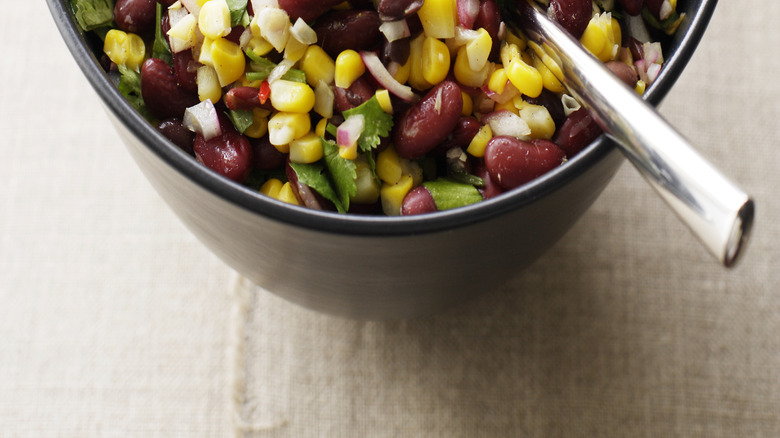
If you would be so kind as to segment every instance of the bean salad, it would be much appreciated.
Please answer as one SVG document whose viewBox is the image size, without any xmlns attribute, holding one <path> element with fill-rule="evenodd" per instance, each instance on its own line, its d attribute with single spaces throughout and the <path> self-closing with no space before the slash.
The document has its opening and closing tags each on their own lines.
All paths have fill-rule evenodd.
<svg viewBox="0 0 780 438">
<path fill-rule="evenodd" d="M 542 53 L 520 32 L 504 24 L 501 9 L 511 1 L 490 0 L 70 0 L 79 25 L 103 46 L 102 65 L 132 106 L 173 143 L 212 171 L 282 202 L 341 213 L 404 215 L 429 213 L 472 204 L 526 184 L 571 159 L 602 133 L 592 118 L 566 91 L 544 61 Z M 639 95 L 657 78 L 664 61 L 660 41 L 674 33 L 685 15 L 677 12 L 677 0 L 540 0 L 551 16 Z"/>
</svg>

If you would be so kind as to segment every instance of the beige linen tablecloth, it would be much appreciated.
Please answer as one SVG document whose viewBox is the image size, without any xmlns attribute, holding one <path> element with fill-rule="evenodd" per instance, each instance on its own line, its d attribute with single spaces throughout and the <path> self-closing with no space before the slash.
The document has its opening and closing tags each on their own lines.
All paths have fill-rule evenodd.
<svg viewBox="0 0 780 438">
<path fill-rule="evenodd" d="M 329 317 L 290 305 L 241 279 L 188 233 L 147 184 L 113 131 L 100 104 L 69 56 L 42 1 L 7 4 L 0 19 L 0 133 L 0 437 L 390 437 L 643 436 L 780 437 L 780 300 L 778 262 L 778 141 L 780 46 L 780 1 L 760 0 L 752 2 L 722 1 L 699 50 L 661 110 L 712 161 L 756 197 L 758 212 L 752 243 L 736 270 L 719 268 L 627 163 L 597 203 L 555 248 L 505 286 L 464 305 L 419 320 L 388 322 L 356 322 Z"/>
</svg>

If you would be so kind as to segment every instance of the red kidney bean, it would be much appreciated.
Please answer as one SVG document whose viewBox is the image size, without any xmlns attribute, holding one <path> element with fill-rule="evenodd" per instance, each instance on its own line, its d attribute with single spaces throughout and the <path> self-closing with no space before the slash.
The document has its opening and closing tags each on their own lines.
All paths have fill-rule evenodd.
<svg viewBox="0 0 780 438">
<path fill-rule="evenodd" d="M 435 86 L 417 103 L 402 114 L 396 124 L 393 134 L 393 143 L 399 156 L 410 159 L 421 157 L 429 152 L 446 139 L 449 134 L 453 131 L 461 116 L 463 101 L 460 88 L 457 84 L 449 80 L 445 80 Z"/>
<path fill-rule="evenodd" d="M 223 100 L 228 109 L 235 110 L 251 110 L 255 108 L 262 108 L 270 110 L 273 109 L 269 98 L 264 103 L 260 101 L 259 90 L 253 87 L 242 87 L 240 86 L 232 88 L 225 93 L 223 97 Z"/>
<path fill-rule="evenodd" d="M 195 94 L 188 92 L 179 86 L 173 69 L 166 62 L 156 58 L 149 58 L 143 64 L 141 70 L 141 91 L 148 110 L 156 117 L 161 119 L 181 117 L 188 106 L 196 105 L 200 101 Z"/>
<path fill-rule="evenodd" d="M 583 149 L 601 135 L 602 131 L 595 121 L 586 109 L 582 108 L 568 115 L 566 120 L 558 130 L 552 140 L 556 144 L 565 151 L 567 157 L 572 158 Z"/>
<path fill-rule="evenodd" d="M 484 28 L 491 37 L 493 42 L 489 59 L 495 61 L 499 58 L 500 48 L 499 34 L 501 21 L 502 21 L 499 7 L 496 0 L 485 0 L 480 2 L 478 14 L 474 24 L 474 29 Z"/>
<path fill-rule="evenodd" d="M 365 74 L 353 82 L 349 88 L 334 87 L 334 105 L 337 110 L 342 112 L 351 109 L 360 105 L 375 95 L 375 87 Z"/>
<path fill-rule="evenodd" d="M 635 16 L 641 13 L 642 7 L 644 3 L 644 0 L 618 0 L 618 2 L 625 12 L 630 15 Z"/>
<path fill-rule="evenodd" d="M 586 27 L 592 16 L 593 10 L 591 0 L 551 0 L 548 13 L 573 36 L 578 39 L 581 37 Z"/>
<path fill-rule="evenodd" d="M 377 8 L 380 18 L 384 21 L 393 21 L 400 20 L 417 12 L 422 6 L 425 0 L 379 0 L 378 3 Z"/>
<path fill-rule="evenodd" d="M 342 10 L 331 12 L 321 17 L 314 26 L 318 39 L 318 43 L 326 53 L 335 59 L 341 52 L 348 49 L 357 50 L 368 49 L 378 45 L 381 40 L 382 35 L 379 29 L 381 21 L 377 12 L 372 10 Z"/>
<path fill-rule="evenodd" d="M 174 70 L 178 84 L 185 90 L 191 93 L 197 93 L 197 71 L 198 63 L 193 58 L 192 51 L 188 49 L 174 54 L 172 54 Z"/>
<path fill-rule="evenodd" d="M 243 182 L 251 173 L 253 166 L 253 150 L 247 138 L 236 131 L 227 127 L 223 123 L 223 133 L 219 136 L 206 141 L 201 134 L 196 134 L 193 146 L 193 150 L 197 160 L 214 171 L 234 181 Z"/>
<path fill-rule="evenodd" d="M 608 61 L 605 65 L 623 82 L 630 87 L 635 87 L 638 79 L 638 74 L 634 67 L 630 66 L 624 62 L 618 61 Z"/>
<path fill-rule="evenodd" d="M 156 0 L 116 0 L 114 7 L 114 19 L 118 27 L 123 31 L 135 33 L 145 33 L 151 29 L 156 17 Z"/>
<path fill-rule="evenodd" d="M 344 0 L 278 0 L 279 7 L 287 12 L 293 23 L 299 18 L 302 18 L 305 22 L 310 22 L 319 17 L 329 10 L 332 7 L 340 3 Z"/>
<path fill-rule="evenodd" d="M 400 65 L 404 65 L 408 59 L 410 51 L 410 38 L 404 38 L 390 42 L 385 39 L 383 46 L 381 59 L 384 65 L 388 66 L 391 62 L 395 62 Z"/>
<path fill-rule="evenodd" d="M 484 183 L 482 187 L 476 187 L 484 199 L 489 199 L 499 195 L 504 192 L 503 188 L 492 179 L 483 161 L 479 161 L 474 167 L 474 175 L 483 179 Z"/>
<path fill-rule="evenodd" d="M 631 36 L 628 36 L 625 44 L 628 48 L 634 60 L 635 61 L 644 58 L 644 52 L 643 43 Z"/>
<path fill-rule="evenodd" d="M 157 0 L 157 2 L 166 7 L 169 7 L 174 4 L 177 0 Z"/>
<path fill-rule="evenodd" d="M 434 148 L 434 154 L 444 154 L 448 151 L 455 148 L 465 150 L 481 128 L 481 125 L 476 118 L 469 116 L 464 116 L 459 119 L 455 127 L 446 140 Z"/>
<path fill-rule="evenodd" d="M 162 134 L 181 149 L 191 155 L 193 154 L 194 133 L 183 126 L 182 120 L 177 118 L 172 118 L 161 121 L 157 128 Z"/>
<path fill-rule="evenodd" d="M 660 13 L 664 0 L 645 0 L 645 3 L 649 11 L 656 19 L 661 20 Z"/>
<path fill-rule="evenodd" d="M 280 169 L 284 166 L 287 155 L 279 151 L 271 144 L 267 135 L 260 138 L 250 138 L 249 140 L 253 150 L 253 167 L 255 170 L 266 171 Z"/>
<path fill-rule="evenodd" d="M 431 194 L 428 189 L 423 186 L 418 186 L 410 191 L 403 199 L 401 207 L 401 215 L 415 215 L 435 212 L 437 211 L 437 207 Z"/>
<path fill-rule="evenodd" d="M 530 142 L 507 136 L 499 136 L 491 139 L 486 147 L 484 159 L 486 167 L 492 179 L 504 189 L 512 189 L 528 182 L 542 175 L 560 165 L 565 161 L 566 156 L 563 150 L 550 141 L 536 139 Z"/>
</svg>

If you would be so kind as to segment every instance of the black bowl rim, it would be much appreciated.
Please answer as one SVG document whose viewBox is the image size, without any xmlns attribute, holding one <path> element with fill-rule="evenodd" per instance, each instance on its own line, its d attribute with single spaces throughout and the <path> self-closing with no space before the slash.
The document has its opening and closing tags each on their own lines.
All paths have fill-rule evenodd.
<svg viewBox="0 0 780 438">
<path fill-rule="evenodd" d="M 129 105 L 102 69 L 94 54 L 88 49 L 83 32 L 76 23 L 67 0 L 46 0 L 59 31 L 80 68 L 108 110 L 147 147 L 164 162 L 191 181 L 214 195 L 250 212 L 287 224 L 323 232 L 354 235 L 388 236 L 409 235 L 444 231 L 474 224 L 516 210 L 548 195 L 571 181 L 614 151 L 615 146 L 610 139 L 603 135 L 579 154 L 562 166 L 521 187 L 494 198 L 461 208 L 426 215 L 395 217 L 373 215 L 343 214 L 309 209 L 284 203 L 265 196 L 219 175 L 198 163 L 163 136 Z M 678 50 L 666 59 L 665 66 L 656 82 L 650 85 L 643 98 L 656 107 L 667 94 L 686 66 L 701 39 L 714 12 L 718 0 L 703 0 L 695 16 L 688 17 Z"/>
</svg>

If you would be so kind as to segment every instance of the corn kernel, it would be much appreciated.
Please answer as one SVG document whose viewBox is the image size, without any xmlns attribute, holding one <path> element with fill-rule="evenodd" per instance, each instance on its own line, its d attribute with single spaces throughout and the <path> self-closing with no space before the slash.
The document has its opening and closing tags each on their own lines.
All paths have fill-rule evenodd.
<svg viewBox="0 0 780 438">
<path fill-rule="evenodd" d="M 475 157 L 483 157 L 487 144 L 492 137 L 492 130 L 488 124 L 482 126 L 476 135 L 472 139 L 466 150 L 466 152 Z"/>
<path fill-rule="evenodd" d="M 456 0 L 425 0 L 417 14 L 421 22 L 425 34 L 430 37 L 437 38 L 453 38 L 455 35 L 455 27 L 458 22 L 457 13 L 457 5 Z"/>
<path fill-rule="evenodd" d="M 646 90 L 646 83 L 642 80 L 638 80 L 635 87 L 635 91 L 640 95 L 644 94 Z"/>
<path fill-rule="evenodd" d="M 498 94 L 503 93 L 507 84 L 508 78 L 506 74 L 506 70 L 503 68 L 497 68 L 490 76 L 488 83 L 488 89 Z"/>
<path fill-rule="evenodd" d="M 317 136 L 324 138 L 326 134 L 326 131 L 328 123 L 328 119 L 324 118 L 323 118 L 321 119 L 320 119 L 316 126 L 314 131 Z"/>
<path fill-rule="evenodd" d="M 273 145 L 281 152 L 285 153 L 289 153 L 289 143 L 296 139 L 300 138 L 309 133 L 311 129 L 311 121 L 309 115 L 305 113 L 300 113 L 278 112 L 269 119 L 268 126 L 269 141 Z"/>
<path fill-rule="evenodd" d="M 543 87 L 554 93 L 562 93 L 566 90 L 563 85 L 560 81 L 547 66 L 538 56 L 534 55 L 533 58 L 533 65 L 539 72 L 542 76 L 543 83 Z"/>
<path fill-rule="evenodd" d="M 247 44 L 246 49 L 248 51 L 252 51 L 255 55 L 259 56 L 263 56 L 269 53 L 273 50 L 273 46 L 270 43 L 260 36 L 253 36 Z"/>
<path fill-rule="evenodd" d="M 593 16 L 580 39 L 580 41 L 584 47 L 600 60 L 604 62 L 616 59 L 622 36 L 619 24 L 616 19 L 612 17 L 611 13 L 602 13 Z"/>
<path fill-rule="evenodd" d="M 344 146 L 339 146 L 338 152 L 340 157 L 347 160 L 354 160 L 358 157 L 357 150 L 357 142 L 350 145 Z"/>
<path fill-rule="evenodd" d="M 511 30 L 507 29 L 505 33 L 505 41 L 512 44 L 516 45 L 520 51 L 524 51 L 527 46 L 527 41 L 524 35 L 515 33 Z"/>
<path fill-rule="evenodd" d="M 292 162 L 306 164 L 315 162 L 319 160 L 323 157 L 323 150 L 321 140 L 319 136 L 313 132 L 310 132 L 302 137 L 292 141 L 289 145 L 289 157 Z"/>
<path fill-rule="evenodd" d="M 199 100 L 202 101 L 209 99 L 214 103 L 218 102 L 221 99 L 222 91 L 217 74 L 213 67 L 207 65 L 199 67 L 196 73 L 196 80 L 198 88 L 198 92 Z"/>
<path fill-rule="evenodd" d="M 484 68 L 479 71 L 475 71 L 471 70 L 466 52 L 466 47 L 462 46 L 458 51 L 453 68 L 454 76 L 461 84 L 472 87 L 480 87 L 487 81 L 492 67 L 492 63 L 486 63 Z"/>
<path fill-rule="evenodd" d="M 300 205 L 300 203 L 294 192 L 290 183 L 286 181 L 282 186 L 277 196 L 277 199 L 283 202 L 294 205 Z"/>
<path fill-rule="evenodd" d="M 230 10 L 225 0 L 210 0 L 202 5 L 198 17 L 198 27 L 202 34 L 208 38 L 215 39 L 228 35 L 231 31 L 231 23 Z"/>
<path fill-rule="evenodd" d="M 519 110 L 513 101 L 513 99 L 509 99 L 509 100 L 502 103 L 496 102 L 494 106 L 493 111 L 500 111 L 504 110 L 509 111 L 519 116 Z"/>
<path fill-rule="evenodd" d="M 123 65 L 128 68 L 138 72 L 145 58 L 145 45 L 142 39 L 138 35 L 131 33 L 126 33 L 120 30 L 112 29 L 106 34 L 104 42 L 104 52 L 116 65 Z"/>
<path fill-rule="evenodd" d="M 388 147 L 378 153 L 376 161 L 376 168 L 377 176 L 384 182 L 390 184 L 395 184 L 401 179 L 402 173 L 402 167 L 400 158 L 394 148 L 395 147 Z"/>
<path fill-rule="evenodd" d="M 348 88 L 354 81 L 365 73 L 365 66 L 359 54 L 353 50 L 349 49 L 341 52 L 337 57 L 335 61 L 335 68 L 334 81 L 336 86 L 342 88 Z"/>
<path fill-rule="evenodd" d="M 399 216 L 401 212 L 401 206 L 405 197 L 413 187 L 413 177 L 410 175 L 402 175 L 398 182 L 394 184 L 384 183 L 380 190 L 380 194 L 383 211 L 387 216 Z"/>
<path fill-rule="evenodd" d="M 259 11 L 255 11 L 255 15 L 250 24 L 250 30 L 254 36 L 260 35 L 272 45 L 279 53 L 283 53 L 288 41 L 290 34 L 290 21 L 289 16 L 285 10 L 273 7 L 264 7 Z"/>
<path fill-rule="evenodd" d="M 315 101 L 315 94 L 311 87 L 303 83 L 281 79 L 273 81 L 270 85 L 270 98 L 273 108 L 282 112 L 307 113 L 313 109 Z"/>
<path fill-rule="evenodd" d="M 511 62 L 515 59 L 519 58 L 521 51 L 517 45 L 505 42 L 501 46 L 500 51 L 500 55 L 501 63 L 505 69 L 507 68 Z"/>
<path fill-rule="evenodd" d="M 309 46 L 309 45 L 303 43 L 294 38 L 289 38 L 285 48 L 283 57 L 291 61 L 296 62 L 300 60 L 304 55 Z"/>
<path fill-rule="evenodd" d="M 518 58 L 516 58 L 510 62 L 509 67 L 505 66 L 508 79 L 521 93 L 533 98 L 537 97 L 541 94 L 543 87 L 543 82 L 542 77 L 538 70 Z"/>
<path fill-rule="evenodd" d="M 402 84 L 406 83 L 409 79 L 412 63 L 411 59 L 407 59 L 406 63 L 402 65 L 398 65 L 397 63 L 393 63 L 388 67 L 390 67 L 389 71 L 395 80 Z M 392 72 L 390 69 L 395 69 Z"/>
<path fill-rule="evenodd" d="M 445 43 L 436 38 L 426 37 L 422 46 L 422 71 L 423 77 L 428 83 L 437 84 L 443 80 L 448 75 L 450 64 L 450 53 Z"/>
<path fill-rule="evenodd" d="M 393 113 L 392 103 L 389 91 L 385 89 L 380 89 L 376 91 L 375 95 L 379 104 L 383 111 L 389 114 Z"/>
<path fill-rule="evenodd" d="M 306 79 L 310 86 L 314 87 L 321 81 L 328 85 L 334 83 L 335 69 L 335 63 L 325 51 L 319 45 L 310 45 L 307 49 L 300 61 L 300 67 L 306 74 Z"/>
<path fill-rule="evenodd" d="M 425 40 L 425 34 L 421 33 L 410 42 L 410 49 L 409 60 L 410 68 L 408 80 L 408 84 L 412 87 L 418 90 L 425 90 L 432 87 L 432 84 L 426 80 L 423 74 L 423 44 Z"/>
<path fill-rule="evenodd" d="M 217 74 L 221 86 L 223 87 L 237 80 L 244 74 L 246 65 L 246 59 L 240 47 L 236 44 L 224 38 L 219 38 L 214 40 L 211 46 L 211 58 L 212 64 Z"/>
<path fill-rule="evenodd" d="M 369 164 L 363 159 L 359 159 L 355 161 L 356 169 L 356 176 L 355 181 L 357 189 L 354 195 L 350 196 L 350 201 L 353 202 L 363 204 L 371 204 L 377 201 L 380 195 L 380 187 Z"/>
<path fill-rule="evenodd" d="M 261 186 L 259 190 L 262 194 L 270 197 L 278 200 L 279 193 L 283 185 L 282 181 L 276 178 L 270 178 Z"/>
<path fill-rule="evenodd" d="M 251 138 L 260 138 L 265 135 L 268 131 L 268 119 L 269 111 L 261 108 L 253 108 L 253 123 L 245 130 L 243 134 Z"/>
<path fill-rule="evenodd" d="M 466 44 L 466 51 L 469 61 L 471 70 L 478 71 L 482 69 L 487 62 L 490 54 L 493 42 L 488 32 L 483 28 L 479 28 L 477 37 Z"/>
</svg>

